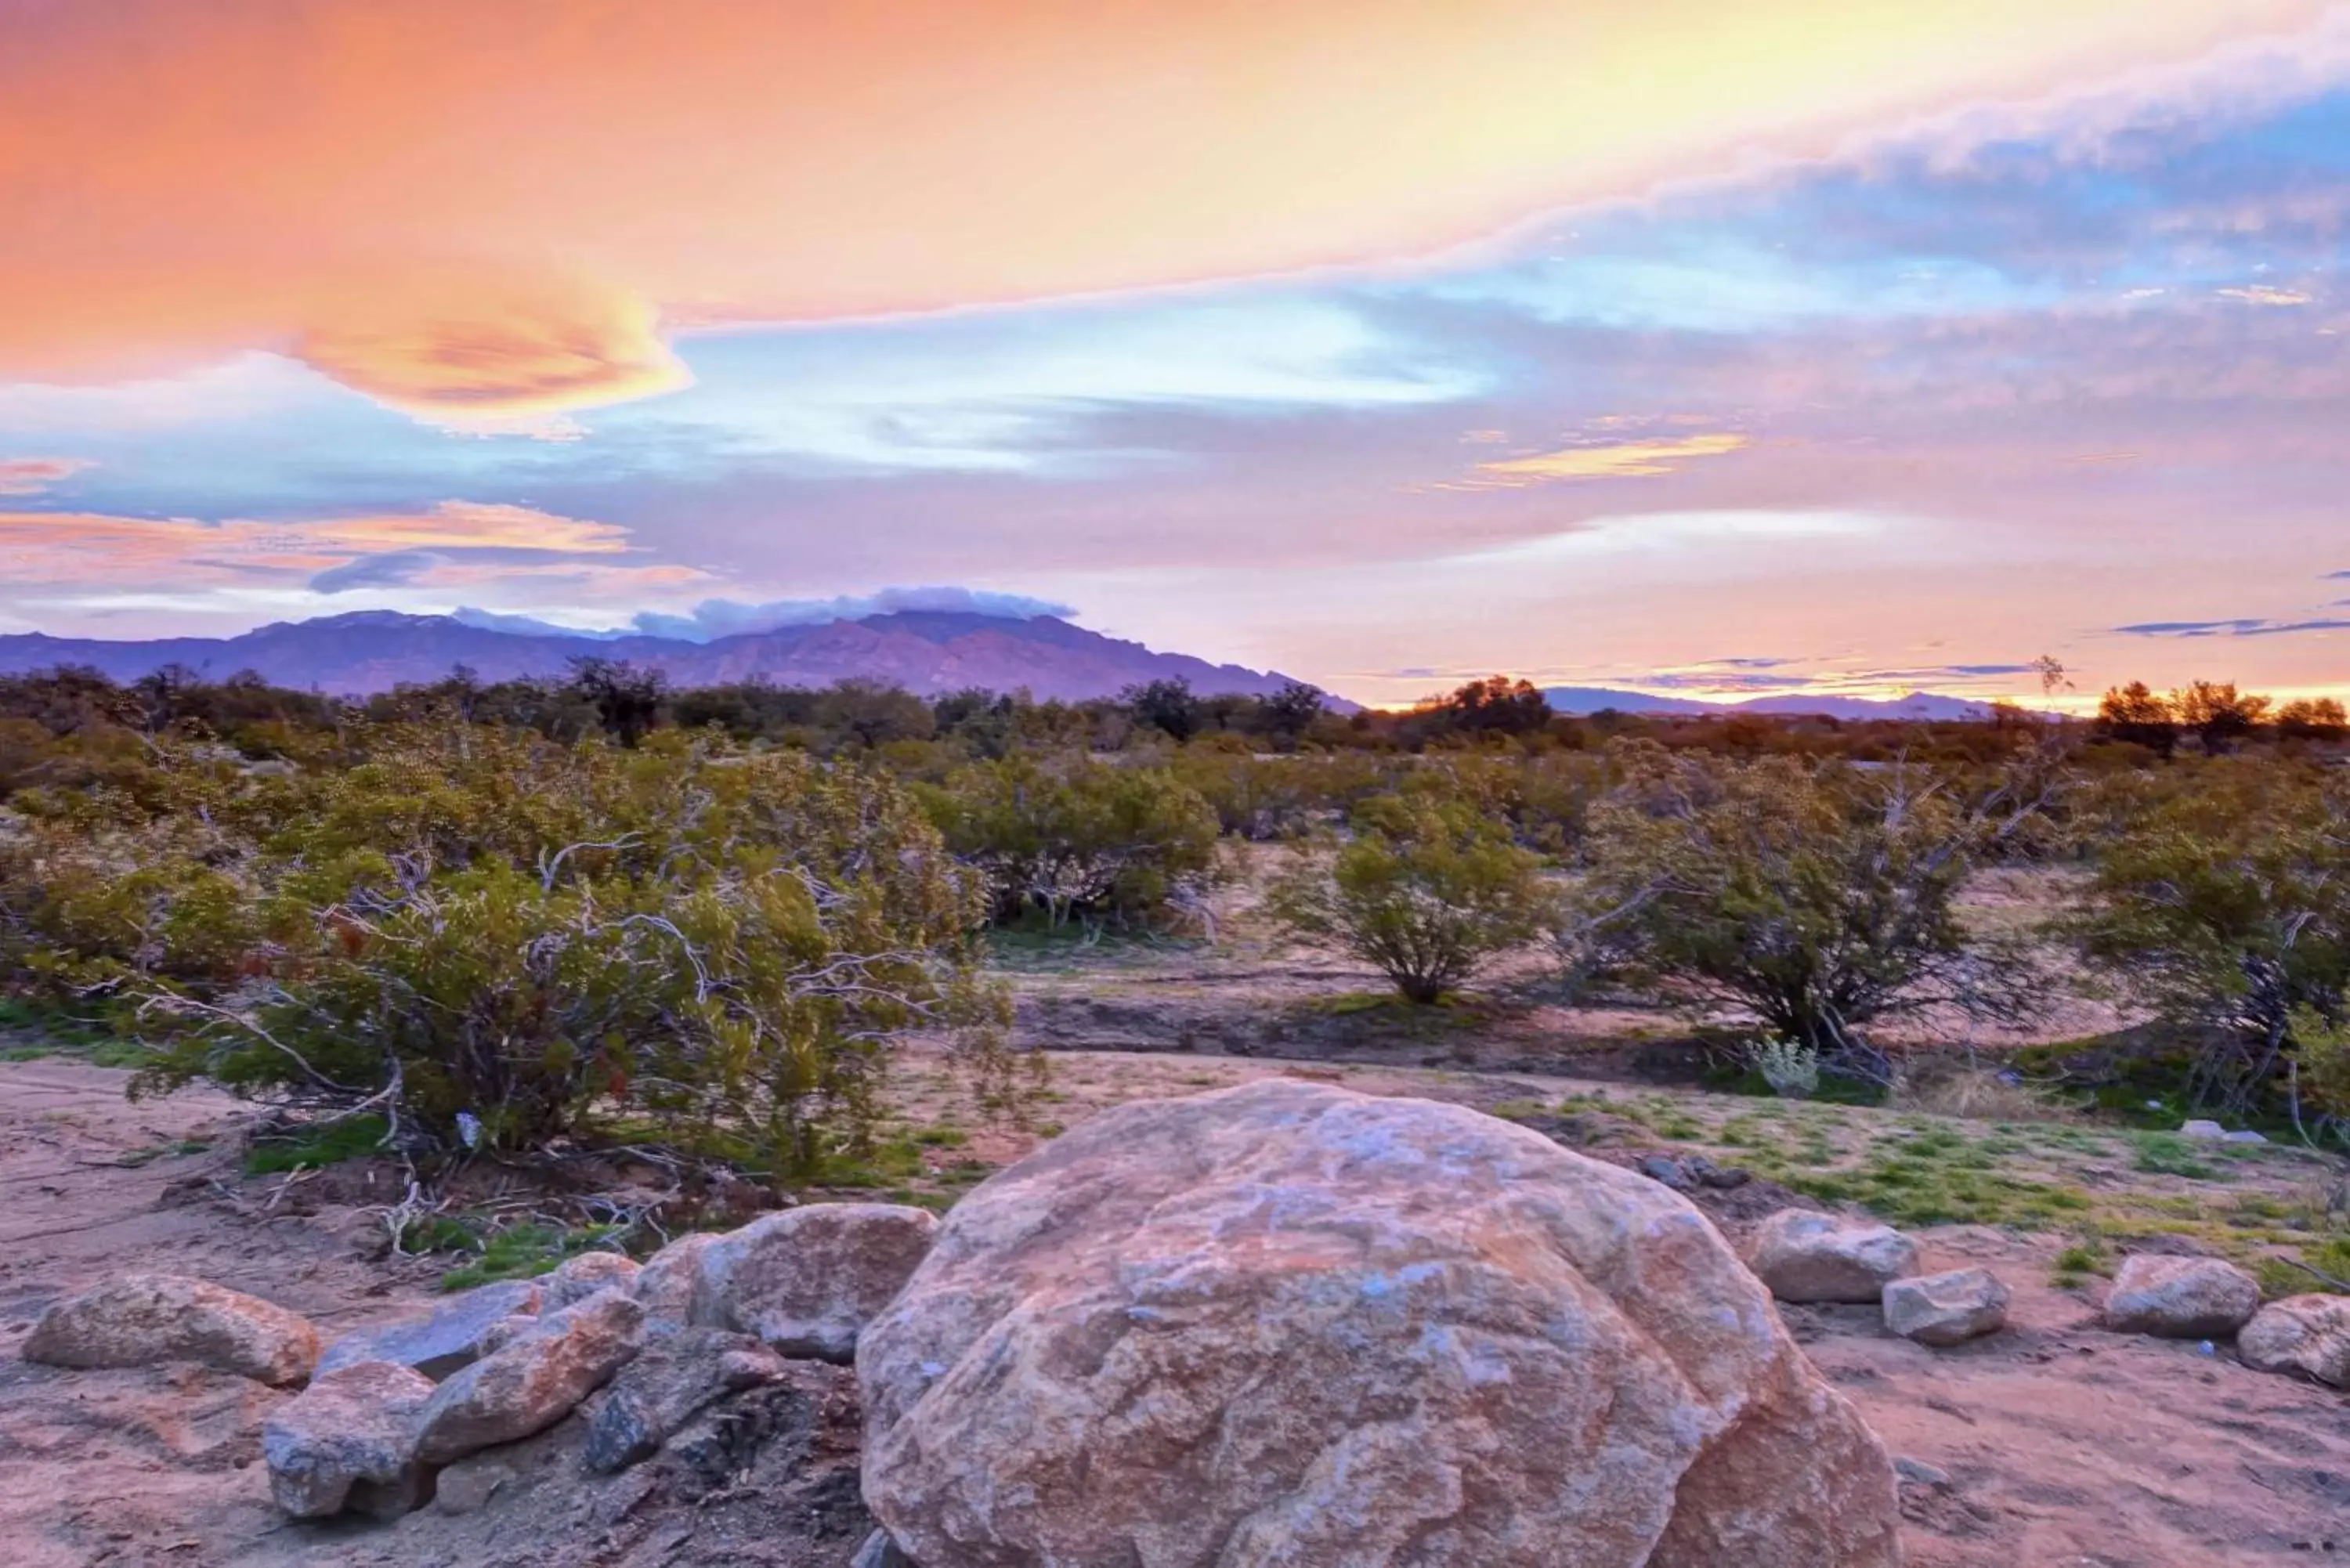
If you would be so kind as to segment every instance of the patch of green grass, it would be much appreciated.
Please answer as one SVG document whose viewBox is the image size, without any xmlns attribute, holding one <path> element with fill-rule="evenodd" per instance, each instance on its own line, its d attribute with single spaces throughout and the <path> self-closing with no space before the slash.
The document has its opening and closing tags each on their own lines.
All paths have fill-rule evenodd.
<svg viewBox="0 0 2350 1568">
<path fill-rule="evenodd" d="M 2206 1163 L 2195 1143 L 2175 1133 L 2141 1131 L 2129 1134 L 2129 1141 L 2134 1149 L 2136 1168 L 2151 1173 L 2175 1176 L 2190 1179 L 2211 1180 L 2227 1179 L 2215 1167 Z"/>
<path fill-rule="evenodd" d="M 922 1128 L 914 1135 L 915 1142 L 924 1147 L 961 1147 L 969 1142 L 969 1134 L 960 1127 L 943 1125 Z"/>
<path fill-rule="evenodd" d="M 138 1168 L 159 1159 L 191 1156 L 207 1152 L 211 1146 L 207 1141 L 197 1139 L 182 1139 L 126 1153 L 116 1164 L 130 1168 Z"/>
<path fill-rule="evenodd" d="M 570 1258 L 596 1248 L 618 1233 L 619 1226 L 593 1226 L 568 1230 L 541 1223 L 516 1224 L 477 1239 L 460 1223 L 444 1219 L 434 1222 L 436 1227 L 453 1225 L 474 1241 L 481 1251 L 473 1262 L 443 1273 L 441 1284 L 442 1291 L 460 1291 L 498 1281 L 535 1277 L 552 1271 Z"/>
<path fill-rule="evenodd" d="M 247 1175 L 259 1176 L 330 1165 L 372 1153 L 380 1148 L 390 1128 L 382 1116 L 368 1114 L 318 1126 L 296 1128 L 265 1139 L 256 1139 L 246 1152 L 243 1167 Z"/>
<path fill-rule="evenodd" d="M 2111 1257 L 2101 1240 L 2092 1238 L 2071 1245 L 2060 1251 L 2051 1263 L 2059 1276 L 2110 1275 L 2115 1268 Z"/>
</svg>

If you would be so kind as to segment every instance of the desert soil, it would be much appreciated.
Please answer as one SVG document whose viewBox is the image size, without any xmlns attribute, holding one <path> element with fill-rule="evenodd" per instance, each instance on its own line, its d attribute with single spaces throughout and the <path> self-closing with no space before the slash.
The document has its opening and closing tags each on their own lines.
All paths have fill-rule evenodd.
<svg viewBox="0 0 2350 1568">
<path fill-rule="evenodd" d="M 280 1395 L 235 1378 L 183 1368 L 76 1374 L 25 1365 L 13 1353 L 44 1304 L 109 1274 L 144 1268 L 199 1274 L 308 1313 L 331 1332 L 419 1309 L 432 1297 L 436 1265 L 381 1257 L 365 1205 L 306 1206 L 286 1179 L 237 1176 L 238 1104 L 200 1092 L 130 1106 L 120 1073 L 53 1061 L 0 1064 L 0 1192 L 7 1196 L 0 1262 L 0 1562 L 26 1568 L 330 1564 L 519 1568 L 525 1564 L 814 1568 L 846 1563 L 868 1523 L 855 1495 L 855 1398 L 849 1375 L 826 1367 L 738 1405 L 691 1449 L 604 1482 L 577 1474 L 576 1420 L 475 1466 L 432 1507 L 390 1526 L 290 1524 L 269 1507 L 256 1428 Z M 2059 1235 L 1956 1224 L 1918 1230 L 1929 1267 L 1988 1264 L 2015 1289 L 2011 1330 L 1958 1351 L 1930 1351 L 1885 1334 L 1872 1308 L 1787 1308 L 1789 1322 L 1822 1370 L 1858 1405 L 1909 1472 L 1901 1488 L 1908 1554 L 1918 1568 L 2109 1568 L 2296 1562 L 2350 1551 L 2350 1402 L 2335 1392 L 2242 1368 L 2227 1351 L 2102 1333 L 2089 1291 L 2049 1283 Z M 1109 1103 L 1285 1072 L 1512 1111 L 1559 1103 L 1622 1106 L 1624 1136 L 1591 1151 L 1625 1161 L 1672 1142 L 1645 1136 L 1660 1097 L 1559 1077 L 1246 1059 L 1076 1052 L 1059 1056 L 1048 1109 L 1064 1125 Z M 999 1164 L 1053 1129 L 984 1123 L 942 1060 L 929 1057 L 906 1074 L 902 1111 L 908 1123 L 972 1128 L 956 1161 Z M 1715 1215 L 1733 1231 L 1787 1194 L 1760 1184 Z M 1718 1111 L 1721 1096 L 1690 1096 L 1691 1117 Z"/>
</svg>

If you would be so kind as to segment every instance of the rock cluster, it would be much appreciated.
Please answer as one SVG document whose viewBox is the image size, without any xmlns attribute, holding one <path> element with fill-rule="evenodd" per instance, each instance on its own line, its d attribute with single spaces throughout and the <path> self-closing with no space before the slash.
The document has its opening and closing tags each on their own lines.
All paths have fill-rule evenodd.
<svg viewBox="0 0 2350 1568">
<path fill-rule="evenodd" d="M 785 1378 L 787 1355 L 847 1359 L 859 1331 L 919 1263 L 937 1222 L 927 1211 L 880 1204 L 816 1205 L 769 1217 L 730 1235 L 687 1237 L 642 1266 L 616 1253 L 585 1253 L 538 1280 L 491 1284 L 452 1298 L 430 1314 L 348 1334 L 321 1351 L 316 1328 L 297 1314 L 203 1282 L 152 1274 L 115 1280 L 49 1310 L 26 1345 L 27 1358 L 71 1367 L 107 1367 L 189 1359 L 280 1386 L 308 1384 L 268 1417 L 262 1438 L 274 1498 L 288 1514 L 311 1519 L 346 1512 L 396 1516 L 432 1498 L 440 1469 L 452 1466 L 452 1502 L 477 1469 L 484 1497 L 497 1484 L 491 1449 L 536 1435 L 585 1407 L 588 1466 L 608 1473 L 648 1459 L 704 1407 L 725 1395 Z"/>
<path fill-rule="evenodd" d="M 1765 1293 L 1701 1213 L 1659 1184 L 1463 1108 L 1278 1080 L 1104 1112 L 974 1190 L 952 1211 L 911 1282 L 858 1342 L 857 1366 L 866 1402 L 865 1497 L 892 1539 L 923 1567 L 1139 1561 L 1166 1568 L 1348 1562 L 1522 1568 L 1550 1564 L 1855 1568 L 1898 1562 L 1895 1481 L 1885 1449 L 1794 1345 Z"/>
</svg>

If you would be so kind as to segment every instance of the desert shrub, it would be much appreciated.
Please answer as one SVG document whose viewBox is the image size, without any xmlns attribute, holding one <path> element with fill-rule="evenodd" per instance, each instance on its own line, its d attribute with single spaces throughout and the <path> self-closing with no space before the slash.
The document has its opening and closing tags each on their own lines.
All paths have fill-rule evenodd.
<svg viewBox="0 0 2350 1568">
<path fill-rule="evenodd" d="M 1413 1002 L 1429 1003 L 1465 982 L 1493 955 L 1527 941 L 1540 929 L 1548 902 L 1534 857 L 1465 801 L 1398 795 L 1373 798 L 1354 814 L 1352 838 L 1333 854 L 1312 856 L 1275 883 L 1267 906 L 1276 919 L 1300 940 L 1347 952 L 1376 966 Z"/>
<path fill-rule="evenodd" d="M 1213 879 L 1220 830 L 1216 815 L 1198 793 L 1164 769 L 1107 764 L 1076 756 L 1045 760 L 1021 755 L 959 769 L 925 798 L 952 852 L 984 873 L 994 919 L 1006 922 L 1035 909 L 1055 927 L 1074 919 L 1100 919 L 1128 927 L 1171 919 Z"/>
<path fill-rule="evenodd" d="M 1815 1050 L 1824 1069 L 1887 1084 L 1891 1063 L 1866 1033 L 1874 1021 L 1933 1006 L 1958 1006 L 1974 1014 L 2020 1018 L 2036 1004 L 2038 979 L 2020 942 L 1971 935 L 1956 916 L 1953 898 L 1978 858 L 2036 810 L 2037 797 L 1998 783 L 1970 795 L 1952 776 L 1905 763 L 1867 770 L 1775 756 L 1740 763 L 1643 748 L 1613 758 L 1622 781 L 1591 811 L 1582 872 L 1562 906 L 1561 925 L 1580 947 L 1601 941 L 1634 977 L 1681 984 L 1752 1012 L 1776 1033 Z"/>
<path fill-rule="evenodd" d="M 1817 1092 L 1819 1085 L 1819 1056 L 1816 1048 L 1806 1043 L 1774 1035 L 1765 1035 L 1749 1044 L 1747 1054 L 1748 1063 L 1775 1094 L 1785 1098 L 1808 1098 Z"/>
<path fill-rule="evenodd" d="M 0 860 L 0 896 L 18 973 L 133 1006 L 160 1051 L 137 1087 L 162 1091 L 200 1078 L 315 1107 L 383 1114 L 394 1141 L 412 1149 L 534 1149 L 620 1121 L 777 1171 L 809 1170 L 829 1147 L 862 1139 L 887 1042 L 911 1026 L 962 1027 L 983 1043 L 1001 1005 L 977 978 L 963 938 L 984 912 L 980 880 L 957 864 L 909 792 L 877 772 L 656 732 L 632 750 L 442 722 L 391 725 L 369 735 L 357 766 L 252 781 L 223 796 L 209 775 L 190 774 L 177 810 L 88 794 L 33 815 Z"/>
<path fill-rule="evenodd" d="M 2028 1081 L 2013 1069 L 1998 1068 L 1956 1056 L 1945 1058 L 1919 1054 L 1904 1061 L 1897 1071 L 1887 1103 L 1900 1111 L 2001 1123 L 2075 1120 L 2078 1113 L 2050 1088 Z"/>
<path fill-rule="evenodd" d="M 2269 1109 L 2295 1074 L 2301 1033 L 2343 1022 L 2345 984 L 2350 984 L 2350 781 L 2287 763 L 2234 760 L 2209 764 L 2193 789 L 2168 792 L 2116 821 L 2096 865 L 2093 896 L 2074 927 L 2087 954 L 2205 1042 L 2193 1054 L 2183 1089 L 2189 1103 L 2242 1113 Z"/>
</svg>

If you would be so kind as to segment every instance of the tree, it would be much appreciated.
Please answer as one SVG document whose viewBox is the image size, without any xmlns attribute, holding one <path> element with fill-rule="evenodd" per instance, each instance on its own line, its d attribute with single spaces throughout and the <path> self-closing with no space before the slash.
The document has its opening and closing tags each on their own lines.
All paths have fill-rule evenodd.
<svg viewBox="0 0 2350 1568">
<path fill-rule="evenodd" d="M 602 728 L 623 746 L 633 749 L 658 723 L 667 688 L 666 675 L 658 669 L 641 669 L 625 661 L 615 661 L 598 656 L 582 656 L 570 659 L 572 690 L 593 707 Z"/>
<path fill-rule="evenodd" d="M 1120 702 L 1131 711 L 1137 723 L 1158 729 L 1178 742 L 1188 741 L 1201 727 L 1200 704 L 1187 680 L 1156 680 L 1141 685 L 1128 687 L 1120 694 Z"/>
<path fill-rule="evenodd" d="M 1293 748 L 1302 741 L 1326 710 L 1326 695 L 1318 687 L 1292 680 L 1261 704 L 1266 730 L 1284 750 Z"/>
<path fill-rule="evenodd" d="M 2176 750 L 2179 727 L 2178 716 L 2170 701 L 2152 691 L 2143 681 L 2135 681 L 2125 687 L 2108 689 L 2101 701 L 2095 725 L 2099 732 L 2119 742 L 2143 746 L 2168 759 Z"/>
<path fill-rule="evenodd" d="M 2279 735 L 2288 739 L 2339 742 L 2350 733 L 2350 714 L 2339 700 L 2330 697 L 2289 701 L 2276 711 L 2275 721 Z"/>
<path fill-rule="evenodd" d="M 1276 883 L 1268 907 L 1277 920 L 1302 940 L 1347 952 L 1378 967 L 1412 1003 L 1430 1004 L 1467 981 L 1492 956 L 1530 940 L 1541 929 L 1548 903 L 1538 874 L 1539 861 L 1464 800 L 1386 794 L 1365 802 L 1354 815 L 1352 839 L 1330 857 L 1312 858 Z"/>
<path fill-rule="evenodd" d="M 2297 1051 L 2296 1012 L 2308 1008 L 2330 1023 L 2340 1023 L 2343 992 L 2350 981 L 2350 783 L 2295 767 L 2239 761 L 2224 763 L 2197 789 L 2147 801 L 2123 814 L 2096 866 L 2095 900 L 2075 926 L 2088 957 L 2125 977 L 2176 1023 L 2208 1032 L 2182 1085 L 2189 1103 L 2243 1112 L 2261 1107 Z"/>
<path fill-rule="evenodd" d="M 1972 937 L 1954 914 L 1953 898 L 1977 861 L 2028 825 L 2052 788 L 2044 775 L 2022 769 L 1971 794 L 1959 777 L 1905 762 L 1866 770 L 1775 757 L 1740 764 L 1620 745 L 1614 753 L 1624 781 L 1591 812 L 1586 854 L 1588 867 L 1565 908 L 1584 945 L 1601 940 L 1638 974 L 1693 986 L 1720 1002 L 1747 1007 L 1775 1033 L 1812 1049 L 1831 1070 L 1884 1084 L 1890 1063 L 1867 1036 L 1871 1023 L 1940 1005 L 2007 1021 L 2030 1013 L 2037 978 L 2017 947 Z"/>
<path fill-rule="evenodd" d="M 1554 713 L 1541 691 L 1527 681 L 1498 675 L 1463 685 L 1449 694 L 1423 706 L 1419 712 L 1433 722 L 1440 733 L 1496 734 L 1515 736 L 1536 733 L 1547 726 Z"/>
<path fill-rule="evenodd" d="M 2240 692 L 2234 684 L 2198 680 L 2170 695 L 2169 705 L 2181 725 L 2195 732 L 2206 755 L 2219 755 L 2232 752 L 2240 742 L 2252 733 L 2266 717 L 2272 701 L 2264 695 Z"/>
</svg>

